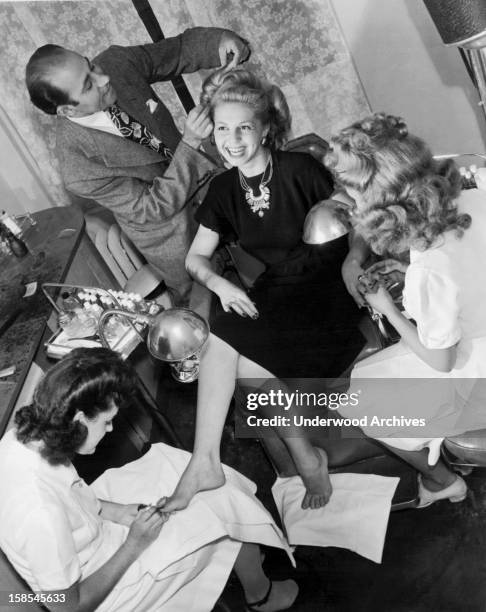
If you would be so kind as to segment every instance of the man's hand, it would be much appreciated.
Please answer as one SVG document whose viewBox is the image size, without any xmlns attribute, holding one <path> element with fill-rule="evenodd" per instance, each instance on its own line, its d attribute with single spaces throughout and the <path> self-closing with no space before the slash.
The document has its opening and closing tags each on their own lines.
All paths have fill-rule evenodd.
<svg viewBox="0 0 486 612">
<path fill-rule="evenodd" d="M 228 70 L 236 67 L 240 63 L 246 61 L 250 55 L 249 42 L 232 32 L 227 31 L 222 34 L 218 50 L 221 64 L 222 67 L 226 67 Z"/>
<path fill-rule="evenodd" d="M 201 105 L 196 105 L 189 113 L 186 119 L 182 140 L 191 147 L 197 150 L 203 141 L 210 136 L 213 128 L 213 124 L 209 115 L 209 108 Z"/>
</svg>

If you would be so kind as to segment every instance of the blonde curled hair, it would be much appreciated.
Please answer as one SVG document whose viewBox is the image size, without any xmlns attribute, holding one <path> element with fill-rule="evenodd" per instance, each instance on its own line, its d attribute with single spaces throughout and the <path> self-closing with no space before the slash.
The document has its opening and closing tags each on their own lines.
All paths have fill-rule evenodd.
<svg viewBox="0 0 486 612">
<path fill-rule="evenodd" d="M 459 213 L 455 201 L 461 190 L 460 174 L 451 159 L 441 163 L 435 160 L 426 144 L 419 138 L 410 134 L 404 121 L 400 118 L 382 113 L 377 113 L 344 129 L 330 141 L 330 149 L 326 156 L 325 164 L 335 174 L 336 182 L 359 193 L 364 205 L 356 215 L 357 227 L 376 253 L 402 253 L 412 247 L 423 251 L 431 246 L 442 233 L 454 229 L 459 237 L 472 221 L 469 215 Z"/>
<path fill-rule="evenodd" d="M 253 109 L 258 119 L 269 128 L 266 145 L 272 149 L 279 149 L 285 144 L 291 124 L 291 117 L 288 105 L 283 92 L 276 86 L 268 83 L 250 71 L 241 69 L 227 70 L 223 68 L 217 70 L 207 77 L 203 84 L 201 98 L 201 104 L 209 106 L 212 118 L 214 114 L 214 109 L 220 102 L 238 102 L 247 105 Z"/>
</svg>

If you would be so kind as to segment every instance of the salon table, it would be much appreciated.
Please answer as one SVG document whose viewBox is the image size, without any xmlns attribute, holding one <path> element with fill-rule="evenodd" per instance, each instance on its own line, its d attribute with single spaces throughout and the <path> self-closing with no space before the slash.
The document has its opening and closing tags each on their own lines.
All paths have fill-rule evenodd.
<svg viewBox="0 0 486 612">
<path fill-rule="evenodd" d="M 30 252 L 25 257 L 18 258 L 11 254 L 0 254 L 0 312 L 2 316 L 0 331 L 0 370 L 15 368 L 11 374 L 0 378 L 0 436 L 5 431 L 33 364 L 37 363 L 42 370 L 50 365 L 44 354 L 43 345 L 57 325 L 52 315 L 52 307 L 42 292 L 41 285 L 46 282 L 81 284 L 119 288 L 115 279 L 84 231 L 84 218 L 82 212 L 74 206 L 49 208 L 32 214 L 35 224 L 27 227 L 22 236 Z"/>
<path fill-rule="evenodd" d="M 77 206 L 52 207 L 33 214 L 35 224 L 26 229 L 23 236 L 29 250 L 28 254 L 22 258 L 0 254 L 0 371 L 11 367 L 15 370 L 9 375 L 0 378 L 0 437 L 11 423 L 16 405 L 22 404 L 37 380 L 33 374 L 46 369 L 55 362 L 46 356 L 44 344 L 57 328 L 57 318 L 41 287 L 43 283 L 60 283 L 120 290 L 120 286 L 86 233 L 83 213 Z M 179 445 L 170 426 L 154 405 L 159 377 L 167 374 L 167 367 L 151 358 L 144 345 L 140 345 L 129 357 L 142 381 L 144 401 L 150 404 L 151 414 L 166 431 L 169 442 Z M 131 418 L 131 441 L 140 450 L 150 437 L 151 417 L 145 421 Z"/>
</svg>

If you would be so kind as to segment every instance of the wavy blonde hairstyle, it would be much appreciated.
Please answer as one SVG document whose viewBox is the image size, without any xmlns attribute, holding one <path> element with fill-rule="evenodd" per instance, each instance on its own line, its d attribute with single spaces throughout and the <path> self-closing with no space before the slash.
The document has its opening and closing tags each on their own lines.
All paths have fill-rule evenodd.
<svg viewBox="0 0 486 612">
<path fill-rule="evenodd" d="M 377 113 L 344 129 L 330 141 L 330 147 L 325 163 L 334 174 L 338 183 L 359 193 L 364 205 L 356 215 L 357 227 L 377 254 L 400 254 L 412 247 L 421 250 L 429 248 L 442 233 L 454 229 L 459 237 L 472 221 L 469 215 L 459 213 L 455 201 L 461 190 L 461 177 L 455 165 L 450 159 L 444 162 L 435 161 L 425 142 L 409 133 L 403 119 L 382 113 Z"/>
<path fill-rule="evenodd" d="M 237 102 L 245 104 L 253 109 L 257 118 L 265 125 L 269 127 L 266 145 L 272 149 L 279 149 L 285 144 L 291 125 L 291 116 L 286 99 L 282 91 L 276 86 L 268 83 L 248 70 L 236 69 L 228 71 L 223 68 L 217 70 L 207 77 L 203 84 L 200 102 L 210 107 L 211 117 L 213 117 L 215 107 L 222 102 Z"/>
</svg>

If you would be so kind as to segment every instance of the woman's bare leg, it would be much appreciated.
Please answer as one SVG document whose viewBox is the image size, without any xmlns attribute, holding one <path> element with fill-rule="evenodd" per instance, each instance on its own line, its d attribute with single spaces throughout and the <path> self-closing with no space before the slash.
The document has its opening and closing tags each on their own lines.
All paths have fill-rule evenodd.
<svg viewBox="0 0 486 612">
<path fill-rule="evenodd" d="M 250 604 L 262 600 L 266 595 L 270 586 L 270 581 L 264 572 L 262 565 L 260 550 L 259 545 L 244 543 L 241 548 L 235 563 L 234 568 L 243 588 L 246 602 Z M 298 587 L 294 580 L 273 581 L 271 592 L 267 602 L 257 608 L 263 612 L 274 612 L 287 609 L 294 603 L 298 593 Z"/>
<path fill-rule="evenodd" d="M 184 509 L 196 493 L 203 490 L 214 489 L 226 483 L 220 460 L 220 447 L 223 428 L 232 397 L 234 392 L 239 354 L 229 345 L 217 337 L 211 334 L 201 358 L 198 387 L 196 427 L 193 455 L 174 492 L 164 506 L 164 510 L 170 511 Z"/>
<path fill-rule="evenodd" d="M 223 428 L 235 386 L 236 378 L 251 378 L 277 380 L 272 374 L 255 363 L 241 356 L 227 343 L 215 336 L 211 335 L 201 357 L 198 390 L 195 443 L 192 457 L 173 494 L 164 505 L 164 510 L 173 511 L 185 508 L 197 492 L 222 486 L 225 481 L 220 460 L 220 446 Z M 296 431 L 295 436 L 284 439 L 306 488 L 306 492 L 302 504 L 303 508 L 317 508 L 326 504 L 332 492 L 327 466 L 327 455 L 322 449 L 313 447 L 309 440 Z M 286 434 L 293 434 L 286 427 Z"/>
<path fill-rule="evenodd" d="M 274 428 L 277 432 L 287 447 L 306 488 L 306 493 L 302 502 L 302 508 L 316 509 L 325 505 L 329 500 L 332 493 L 332 486 L 329 477 L 327 455 L 323 449 L 313 446 L 309 440 L 298 427 L 291 426 Z M 265 386 L 273 390 L 278 386 L 286 389 L 285 384 L 277 378 L 270 372 L 247 358 L 240 356 L 238 361 L 237 378 L 242 379 L 256 379 L 262 382 L 259 388 L 261 392 Z"/>
</svg>

